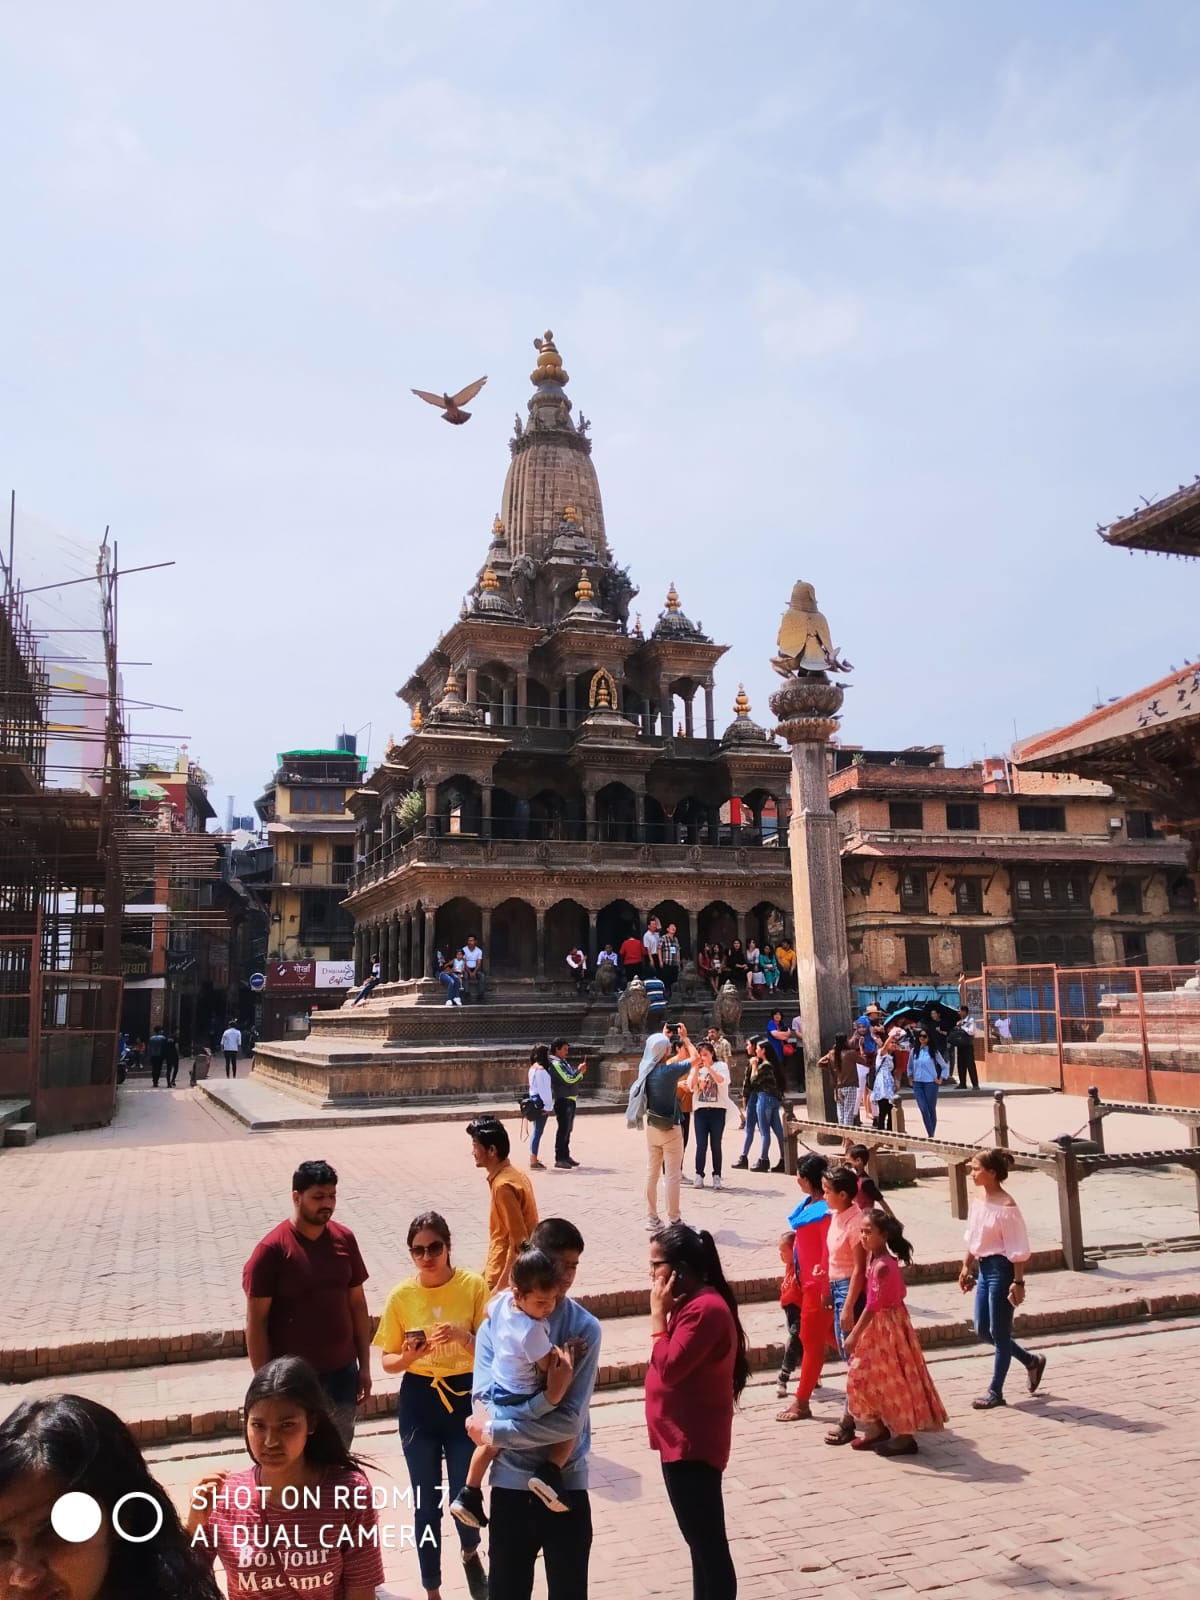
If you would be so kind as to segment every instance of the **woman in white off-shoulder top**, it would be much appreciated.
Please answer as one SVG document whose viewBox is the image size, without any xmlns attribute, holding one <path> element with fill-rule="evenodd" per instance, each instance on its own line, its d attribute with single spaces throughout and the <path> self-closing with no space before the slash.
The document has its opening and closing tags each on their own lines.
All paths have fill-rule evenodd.
<svg viewBox="0 0 1200 1600">
<path fill-rule="evenodd" d="M 1036 1393 L 1046 1368 L 1046 1357 L 1028 1352 L 1012 1339 L 1014 1309 L 1023 1303 L 1025 1295 L 1024 1273 L 1031 1254 L 1026 1226 L 1017 1203 L 1002 1186 L 1011 1170 L 1007 1152 L 994 1149 L 977 1154 L 971 1161 L 970 1176 L 979 1191 L 970 1212 L 964 1236 L 967 1245 L 958 1281 L 964 1294 L 975 1288 L 974 1324 L 978 1336 L 994 1346 L 993 1377 L 987 1393 L 973 1402 L 974 1409 L 985 1410 L 1005 1405 L 1003 1386 L 1013 1358 L 1026 1368 L 1029 1393 Z"/>
</svg>

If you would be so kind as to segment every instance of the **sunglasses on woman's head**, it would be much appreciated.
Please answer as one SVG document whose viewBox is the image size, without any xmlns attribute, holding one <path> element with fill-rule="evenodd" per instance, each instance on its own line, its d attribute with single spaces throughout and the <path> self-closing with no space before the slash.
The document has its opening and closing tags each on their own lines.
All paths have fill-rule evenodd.
<svg viewBox="0 0 1200 1600">
<path fill-rule="evenodd" d="M 414 1256 L 422 1257 L 426 1256 L 435 1257 L 443 1253 L 445 1248 L 444 1241 L 436 1240 L 427 1245 L 415 1244 L 410 1247 L 410 1253 Z"/>
</svg>

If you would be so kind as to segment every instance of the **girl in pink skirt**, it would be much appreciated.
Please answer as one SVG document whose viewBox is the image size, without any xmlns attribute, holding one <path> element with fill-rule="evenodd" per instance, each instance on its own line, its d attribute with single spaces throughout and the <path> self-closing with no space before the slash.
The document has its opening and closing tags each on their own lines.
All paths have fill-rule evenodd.
<svg viewBox="0 0 1200 1600">
<path fill-rule="evenodd" d="M 899 1264 L 912 1261 L 913 1251 L 898 1220 L 874 1208 L 862 1218 L 862 1242 L 868 1258 L 866 1307 L 844 1342 L 848 1360 L 847 1407 L 854 1420 L 866 1424 L 866 1433 L 853 1443 L 853 1449 L 875 1449 L 879 1454 L 902 1455 L 917 1453 L 916 1432 L 940 1430 L 948 1417 L 930 1375 L 904 1303 L 906 1288 Z"/>
</svg>

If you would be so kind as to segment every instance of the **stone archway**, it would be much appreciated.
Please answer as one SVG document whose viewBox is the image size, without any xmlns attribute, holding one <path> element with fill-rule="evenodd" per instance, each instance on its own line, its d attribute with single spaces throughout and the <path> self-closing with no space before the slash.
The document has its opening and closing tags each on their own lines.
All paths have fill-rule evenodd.
<svg viewBox="0 0 1200 1600">
<path fill-rule="evenodd" d="M 699 941 L 701 945 L 719 943 L 723 950 L 727 950 L 733 939 L 738 937 L 738 915 L 732 907 L 723 901 L 713 901 L 699 912 L 697 922 Z"/>
<path fill-rule="evenodd" d="M 549 976 L 556 978 L 570 975 L 565 966 L 566 955 L 576 945 L 587 954 L 588 947 L 589 922 L 587 909 L 574 900 L 568 898 L 560 901 L 550 907 L 545 917 L 545 938 L 546 970 Z"/>
<path fill-rule="evenodd" d="M 510 897 L 492 911 L 490 941 L 490 968 L 497 976 L 532 977 L 537 969 L 537 917 L 532 907 L 520 899 Z"/>
<path fill-rule="evenodd" d="M 622 941 L 631 935 L 641 936 L 643 929 L 642 917 L 636 907 L 624 900 L 615 900 L 601 909 L 597 918 L 597 943 L 600 950 L 610 943 L 614 951 L 618 951 Z"/>
<path fill-rule="evenodd" d="M 456 949 L 465 944 L 468 935 L 474 934 L 478 942 L 482 942 L 482 918 L 479 907 L 472 901 L 464 897 L 456 897 L 439 906 L 435 915 L 435 949 L 440 950 L 444 959 L 452 958 Z"/>
<path fill-rule="evenodd" d="M 658 918 L 664 932 L 670 923 L 676 924 L 676 935 L 680 943 L 682 959 L 686 960 L 696 954 L 691 948 L 690 925 L 690 913 L 683 905 L 673 900 L 664 900 L 651 909 L 650 916 Z"/>
</svg>

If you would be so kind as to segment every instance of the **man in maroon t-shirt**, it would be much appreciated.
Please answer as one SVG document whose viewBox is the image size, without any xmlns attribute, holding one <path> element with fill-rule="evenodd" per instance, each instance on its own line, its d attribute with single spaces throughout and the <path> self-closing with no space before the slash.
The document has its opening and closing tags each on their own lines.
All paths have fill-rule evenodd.
<svg viewBox="0 0 1200 1600">
<path fill-rule="evenodd" d="M 293 1177 L 293 1216 L 268 1233 L 255 1248 L 243 1269 L 243 1288 L 247 1298 L 246 1345 L 253 1370 L 284 1354 L 303 1357 L 317 1372 L 347 1446 L 353 1438 L 357 1406 L 371 1393 L 370 1322 L 363 1287 L 368 1275 L 352 1231 L 331 1220 L 336 1203 L 337 1173 L 326 1161 L 307 1161 L 300 1164 Z"/>
</svg>

